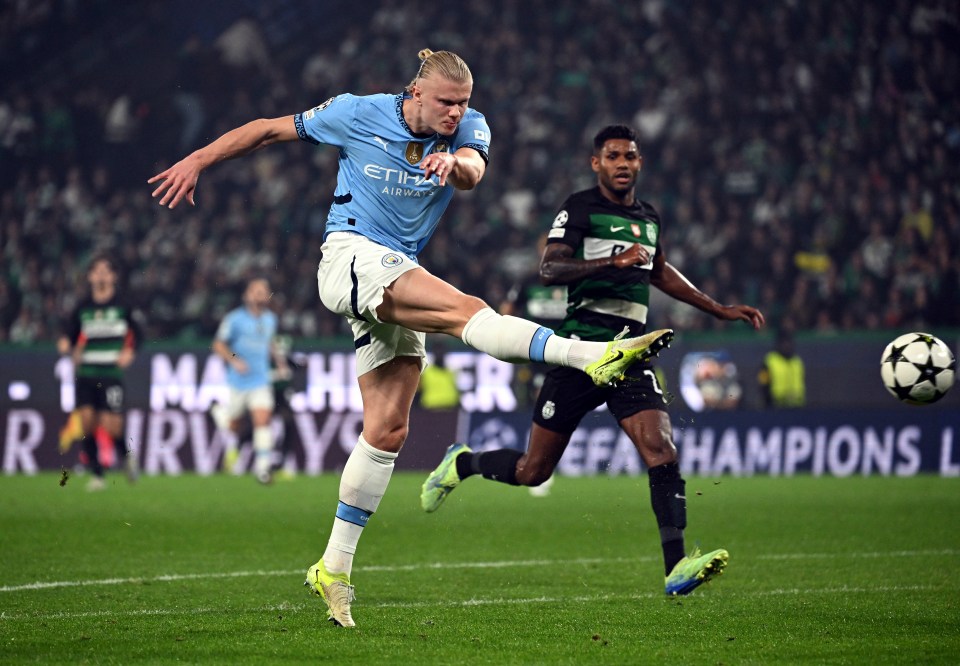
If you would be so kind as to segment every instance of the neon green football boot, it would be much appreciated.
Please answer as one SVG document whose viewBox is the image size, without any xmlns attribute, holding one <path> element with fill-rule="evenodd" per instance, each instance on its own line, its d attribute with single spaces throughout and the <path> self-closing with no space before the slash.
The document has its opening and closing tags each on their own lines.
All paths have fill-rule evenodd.
<svg viewBox="0 0 960 666">
<path fill-rule="evenodd" d="M 223 472 L 234 475 L 238 475 L 237 466 L 239 459 L 239 451 L 236 449 L 225 449 L 222 465 Z"/>
<path fill-rule="evenodd" d="M 436 511 L 448 495 L 461 481 L 456 469 L 456 458 L 463 453 L 470 453 L 471 449 L 466 444 L 460 443 L 454 443 L 449 447 L 437 468 L 430 474 L 422 485 L 421 496 L 421 505 L 424 511 L 429 512 Z"/>
<path fill-rule="evenodd" d="M 657 356 L 662 349 L 667 348 L 675 335 L 672 329 L 662 329 L 637 337 L 610 341 L 600 359 L 587 366 L 584 370 L 597 386 L 605 386 L 614 384 L 618 381 L 625 379 L 625 374 L 628 368 L 635 363 Z"/>
<path fill-rule="evenodd" d="M 665 580 L 665 591 L 667 595 L 686 595 L 715 576 L 721 574 L 728 563 L 729 554 L 725 549 L 720 549 L 701 555 L 699 548 L 695 548 L 693 552 L 678 562 Z"/>
<path fill-rule="evenodd" d="M 331 574 L 327 572 L 322 559 L 308 569 L 304 585 L 310 588 L 311 593 L 320 596 L 328 606 L 328 619 L 337 626 L 348 627 L 354 627 L 355 623 L 351 614 L 351 604 L 355 599 L 354 586 L 351 586 L 348 574 Z"/>
</svg>

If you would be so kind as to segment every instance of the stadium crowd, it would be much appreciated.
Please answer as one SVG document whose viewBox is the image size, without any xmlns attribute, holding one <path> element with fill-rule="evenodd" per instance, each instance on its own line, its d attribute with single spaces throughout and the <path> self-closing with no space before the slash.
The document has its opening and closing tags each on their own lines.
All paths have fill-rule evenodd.
<svg viewBox="0 0 960 666">
<path fill-rule="evenodd" d="M 230 2 L 179 25 L 188 1 L 34 0 L 0 7 L 0 90 L 0 341 L 25 342 L 55 339 L 62 319 L 85 288 L 84 265 L 94 253 L 109 253 L 125 270 L 126 293 L 146 314 L 147 338 L 209 336 L 250 277 L 269 274 L 282 331 L 307 338 L 348 334 L 344 322 L 323 310 L 316 292 L 316 269 L 326 213 L 334 190 L 337 152 L 306 145 L 275 147 L 204 174 L 193 209 L 162 210 L 151 198 L 146 179 L 164 165 L 250 119 L 301 112 L 340 92 L 399 92 L 413 75 L 419 48 L 456 50 L 470 64 L 476 81 L 471 106 L 486 114 L 493 132 L 490 167 L 480 187 L 456 198 L 420 261 L 429 270 L 496 305 L 512 285 L 537 271 L 536 245 L 567 193 L 591 186 L 590 139 L 603 124 L 626 121 L 640 129 L 645 167 L 638 192 L 662 211 L 668 257 L 704 290 L 727 301 L 757 304 L 774 324 L 789 317 L 797 329 L 823 331 L 960 325 L 960 10 L 949 0 L 879 2 L 673 2 L 615 3 L 598 0 L 538 0 L 430 5 L 401 2 L 341 3 L 331 13 L 324 3 Z M 709 318 L 666 300 L 653 303 L 652 324 L 702 330 L 715 325 Z"/>
</svg>

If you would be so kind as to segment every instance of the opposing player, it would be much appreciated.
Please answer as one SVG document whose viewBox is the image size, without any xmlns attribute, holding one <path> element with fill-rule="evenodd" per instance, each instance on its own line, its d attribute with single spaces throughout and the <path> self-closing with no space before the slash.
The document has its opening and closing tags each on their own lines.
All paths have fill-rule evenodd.
<svg viewBox="0 0 960 666">
<path fill-rule="evenodd" d="M 117 457 L 123 464 L 130 482 L 137 479 L 137 462 L 127 448 L 124 436 L 124 372 L 135 359 L 135 351 L 141 339 L 141 328 L 131 306 L 120 298 L 117 292 L 118 275 L 115 264 L 108 256 L 97 256 L 90 262 L 87 277 L 90 287 L 89 297 L 80 302 L 65 323 L 64 332 L 58 340 L 58 352 L 72 355 L 75 371 L 75 404 L 80 417 L 82 444 L 92 475 L 87 487 L 93 491 L 105 489 L 104 470 L 99 457 L 95 433 L 99 426 L 112 438 Z"/>
<path fill-rule="evenodd" d="M 346 317 L 353 328 L 358 380 L 364 408 L 363 429 L 342 473 L 338 507 L 325 555 L 307 571 L 307 584 L 326 601 L 333 623 L 353 627 L 351 569 L 360 534 L 382 499 L 408 430 L 409 414 L 425 358 L 424 333 L 446 333 L 498 359 L 514 362 L 543 361 L 582 370 L 598 385 L 619 379 L 633 363 L 658 353 L 673 337 L 669 330 L 609 343 L 566 339 L 527 320 L 499 315 L 480 299 L 464 294 L 419 266 L 416 258 L 433 233 L 455 190 L 476 188 L 486 171 L 491 132 L 483 115 L 468 106 L 473 86 L 472 74 L 464 61 L 453 52 L 422 50 L 419 71 L 401 94 L 339 95 L 306 112 L 281 118 L 257 120 L 232 131 L 150 179 L 160 204 L 175 207 L 185 199 L 192 204 L 199 173 L 217 162 L 237 157 L 276 142 L 297 140 L 334 146 L 339 150 L 338 181 L 327 222 L 317 280 L 322 302 L 329 309 Z"/>
<path fill-rule="evenodd" d="M 759 329 L 765 322 L 759 310 L 745 305 L 721 305 L 697 289 L 665 258 L 660 216 L 652 205 L 635 197 L 635 185 L 642 163 L 636 134 L 630 127 L 615 125 L 604 128 L 595 136 L 591 166 L 597 177 L 597 187 L 570 195 L 554 220 L 540 263 L 540 277 L 545 284 L 566 284 L 568 289 L 569 310 L 557 334 L 587 340 L 603 340 L 615 335 L 636 335 L 645 331 L 650 285 L 721 320 L 742 320 Z M 426 511 L 434 512 L 461 481 L 475 475 L 512 485 L 536 486 L 549 479 L 583 416 L 605 402 L 648 466 L 652 507 L 659 527 L 666 575 L 665 587 L 667 594 L 687 594 L 724 568 L 729 555 L 721 549 L 702 555 L 697 550 L 685 557 L 684 532 L 686 525 L 685 482 L 681 476 L 663 393 L 649 363 L 638 363 L 627 372 L 627 380 L 615 386 L 597 386 L 566 367 L 550 370 L 537 399 L 527 453 L 504 449 L 475 454 L 463 443 L 451 445 L 441 463 L 422 486 L 421 504 Z"/>
<path fill-rule="evenodd" d="M 277 329 L 277 317 L 267 308 L 271 294 L 267 279 L 254 279 L 248 283 L 243 296 L 243 306 L 229 312 L 219 326 L 211 349 L 227 363 L 227 378 L 230 394 L 225 407 L 215 413 L 218 428 L 224 433 L 226 442 L 224 468 L 234 472 L 237 461 L 237 436 L 244 413 L 249 412 L 253 428 L 254 472 L 258 482 L 270 484 L 274 440 L 271 425 L 274 403 L 274 396 L 270 374 L 271 356 L 281 371 L 287 371 L 286 357 L 277 350 L 274 341 Z"/>
</svg>

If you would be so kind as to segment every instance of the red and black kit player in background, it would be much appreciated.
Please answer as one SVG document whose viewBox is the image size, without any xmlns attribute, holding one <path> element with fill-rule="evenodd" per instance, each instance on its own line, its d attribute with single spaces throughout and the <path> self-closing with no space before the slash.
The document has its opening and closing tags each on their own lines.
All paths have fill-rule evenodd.
<svg viewBox="0 0 960 666">
<path fill-rule="evenodd" d="M 118 459 L 124 464 L 129 480 L 136 480 L 136 461 L 128 451 L 124 438 L 124 393 L 123 374 L 133 361 L 142 333 L 132 307 L 117 295 L 118 270 L 110 257 L 97 256 L 91 260 L 87 274 L 91 292 L 77 306 L 65 323 L 64 332 L 58 341 L 58 352 L 72 355 L 75 374 L 75 404 L 80 417 L 83 432 L 82 443 L 93 476 L 88 485 L 88 490 L 100 490 L 105 488 L 103 467 L 99 458 L 95 432 L 99 426 L 112 438 Z"/>
</svg>

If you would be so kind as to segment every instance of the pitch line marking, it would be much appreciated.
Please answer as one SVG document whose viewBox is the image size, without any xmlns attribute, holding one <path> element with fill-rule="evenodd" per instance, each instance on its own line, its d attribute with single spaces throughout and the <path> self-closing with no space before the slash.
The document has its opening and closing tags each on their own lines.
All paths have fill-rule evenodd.
<svg viewBox="0 0 960 666">
<path fill-rule="evenodd" d="M 920 556 L 953 555 L 960 553 L 954 549 L 943 549 L 939 550 L 925 550 L 911 551 L 907 550 L 895 551 L 873 552 L 825 553 L 799 553 L 765 554 L 755 555 L 756 559 L 771 560 L 810 559 L 839 558 L 837 557 L 871 559 L 890 557 L 913 557 Z"/>
<path fill-rule="evenodd" d="M 115 578 L 86 580 L 38 582 L 0 587 L 0 592 L 8 592 L 90 586 L 95 586 L 210 579 L 235 578 L 258 576 L 284 576 L 305 573 L 306 568 L 293 570 L 260 570 L 229 572 L 218 572 L 191 574 L 171 574 L 146 577 Z M 651 561 L 659 559 L 651 556 L 629 558 L 585 558 L 566 560 L 514 560 L 483 562 L 465 562 L 455 563 L 441 562 L 418 564 L 394 565 L 374 565 L 355 568 L 359 572 L 397 572 L 421 570 L 472 569 L 603 564 Z"/>
<path fill-rule="evenodd" d="M 50 620 L 118 617 L 150 617 L 183 616 L 245 612 L 285 612 L 308 611 L 323 607 L 318 603 L 283 603 L 247 608 L 204 607 L 189 609 L 139 609 L 127 611 L 100 611 L 9 614 L 5 612 L 0 613 L 0 620 Z M 384 602 L 372 604 L 363 607 L 370 609 L 464 608 L 497 605 L 523 605 L 645 600 L 661 599 L 669 601 L 670 597 L 658 592 L 645 593 L 582 595 L 567 597 L 544 596 L 520 598 L 475 598 L 454 601 L 444 600 L 417 602 Z M 724 595 L 748 597 L 854 594 L 884 594 L 904 592 L 937 592 L 952 591 L 937 585 L 908 585 L 904 586 L 880 586 L 876 587 L 846 586 L 818 588 L 781 588 L 769 590 L 738 591 L 734 590 L 724 591 Z"/>
<path fill-rule="evenodd" d="M 291 570 L 259 570 L 186 574 L 167 574 L 144 578 L 139 577 L 60 581 L 44 581 L 0 587 L 0 593 L 77 587 L 100 586 L 193 580 L 206 580 L 263 576 L 287 576 L 305 572 L 306 568 Z M 609 564 L 659 561 L 659 556 L 639 556 L 627 558 L 581 558 L 566 560 L 554 560 L 542 559 L 477 562 L 439 562 L 419 564 L 387 565 L 373 565 L 355 568 L 359 572 L 399 572 L 420 570 L 493 569 L 502 568 Z M 933 556 L 950 556 L 960 554 L 960 550 L 953 549 L 931 550 L 846 553 L 792 553 L 755 555 L 752 559 L 779 560 L 840 558 L 924 557 Z"/>
</svg>

